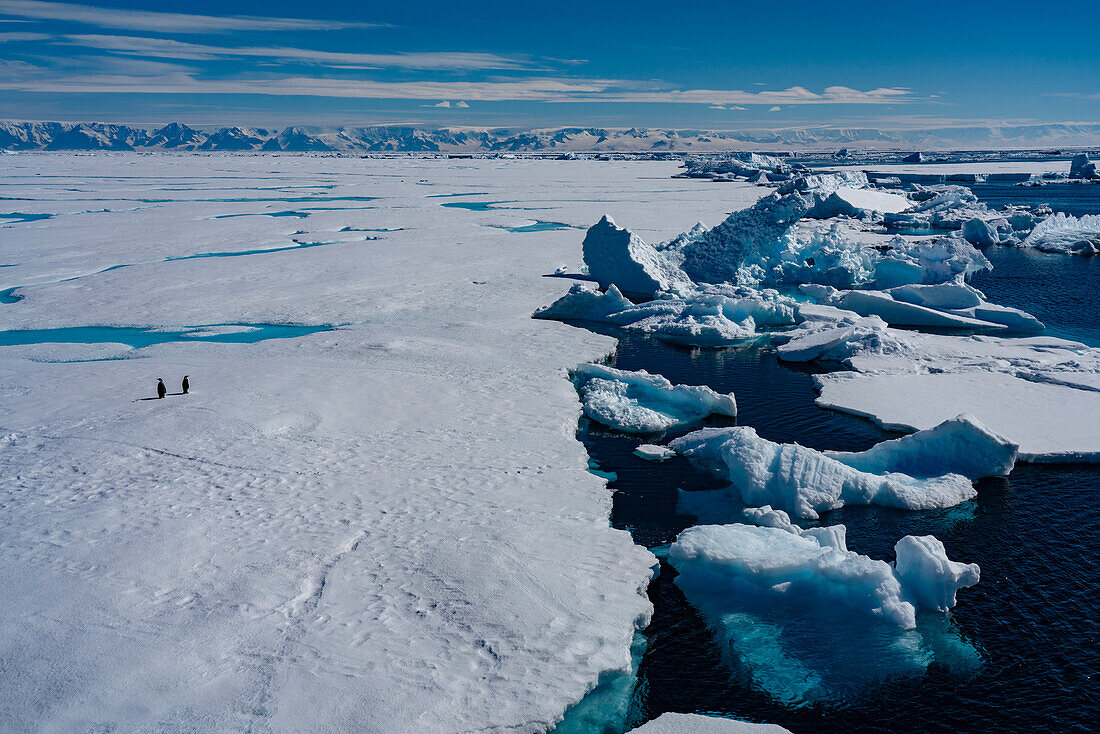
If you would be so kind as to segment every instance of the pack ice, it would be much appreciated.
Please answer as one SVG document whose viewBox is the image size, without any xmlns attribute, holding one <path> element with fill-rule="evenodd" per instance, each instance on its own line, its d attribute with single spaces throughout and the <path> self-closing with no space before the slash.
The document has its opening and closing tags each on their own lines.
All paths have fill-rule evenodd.
<svg viewBox="0 0 1100 734">
<path fill-rule="evenodd" d="M 573 379 L 582 398 L 584 414 L 593 420 L 624 432 L 635 433 L 658 432 L 696 422 L 712 414 L 736 416 L 737 408 L 734 394 L 722 395 L 705 386 L 673 385 L 666 378 L 643 371 L 635 372 L 620 370 L 597 364 L 587 364 L 575 369 Z"/>
<path fill-rule="evenodd" d="M 881 450 L 870 459 L 858 456 L 852 460 L 854 464 L 874 465 L 876 459 L 886 465 L 904 465 L 919 468 L 919 475 L 913 476 L 899 471 L 869 472 L 848 465 L 846 456 L 835 458 L 822 452 L 795 444 L 778 444 L 762 438 L 750 426 L 730 428 L 706 428 L 688 434 L 671 442 L 670 446 L 703 468 L 728 481 L 746 506 L 769 505 L 800 518 L 817 518 L 819 513 L 852 504 L 874 504 L 909 509 L 926 509 L 953 506 L 976 496 L 971 480 L 962 474 L 950 473 L 929 458 L 928 446 L 936 444 L 939 437 L 920 436 L 906 444 L 896 443 Z"/>
</svg>

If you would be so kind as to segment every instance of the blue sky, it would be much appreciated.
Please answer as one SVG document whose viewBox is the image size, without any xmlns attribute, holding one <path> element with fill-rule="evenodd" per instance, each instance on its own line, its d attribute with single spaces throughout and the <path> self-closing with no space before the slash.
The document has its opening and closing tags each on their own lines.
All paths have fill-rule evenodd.
<svg viewBox="0 0 1100 734">
<path fill-rule="evenodd" d="M 186 2 L 161 13 L 167 4 L 126 0 L 80 3 L 0 0 L 0 118 L 154 123 L 175 120 L 201 125 L 358 125 L 404 123 L 431 126 L 588 126 L 753 129 L 819 125 L 900 128 L 979 124 L 1100 121 L 1100 54 L 1094 36 L 1100 21 L 1100 2 L 868 2 L 650 2 L 558 3 L 440 2 Z"/>
</svg>

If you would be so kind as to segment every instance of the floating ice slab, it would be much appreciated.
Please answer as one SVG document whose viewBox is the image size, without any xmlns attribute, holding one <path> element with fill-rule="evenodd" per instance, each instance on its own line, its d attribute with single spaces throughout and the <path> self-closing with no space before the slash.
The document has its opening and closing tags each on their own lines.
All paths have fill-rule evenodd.
<svg viewBox="0 0 1100 734">
<path fill-rule="evenodd" d="M 774 724 L 754 723 L 702 715 L 667 712 L 641 726 L 631 730 L 632 734 L 790 734 L 788 729 Z"/>
<path fill-rule="evenodd" d="M 919 538 L 908 536 L 897 543 L 900 572 L 886 562 L 820 543 L 816 539 L 781 528 L 734 524 L 693 526 L 682 532 L 670 548 L 669 561 L 679 573 L 676 583 L 687 591 L 731 587 L 732 591 L 801 597 L 844 606 L 893 623 L 904 630 L 916 628 L 916 607 L 945 612 L 955 604 L 956 590 L 979 582 L 978 566 L 954 563 L 947 559 L 942 543 L 930 536 Z"/>
<path fill-rule="evenodd" d="M 702 347 L 724 347 L 757 340 L 757 326 L 782 326 L 795 324 L 795 301 L 776 292 L 736 288 L 713 287 L 692 290 L 689 295 L 681 297 L 664 297 L 637 305 L 624 298 L 614 284 L 603 294 L 576 283 L 566 295 L 551 304 L 536 311 L 533 317 L 567 320 L 584 320 L 605 323 L 630 331 L 646 334 L 669 342 Z"/>
<path fill-rule="evenodd" d="M 838 373 L 818 376 L 821 392 L 816 401 L 819 405 L 870 418 L 885 428 L 906 431 L 929 429 L 963 411 L 975 416 L 990 430 L 1019 446 L 1019 460 L 1030 462 L 1100 462 L 1100 392 L 1026 380 L 1010 374 L 982 370 L 963 372 L 927 374 L 868 374 Z"/>
<path fill-rule="evenodd" d="M 1079 218 L 1059 212 L 1038 223 L 1020 246 L 1033 248 L 1047 252 L 1086 255 L 1100 254 L 1100 215 L 1086 215 Z"/>
<path fill-rule="evenodd" d="M 913 204 L 905 196 L 869 189 L 861 189 L 849 187 L 840 187 L 808 212 L 807 216 L 818 218 L 829 218 L 839 216 L 857 217 L 870 215 L 875 212 L 884 213 L 894 213 L 903 212 Z"/>
<path fill-rule="evenodd" d="M 925 509 L 953 506 L 974 497 L 976 493 L 970 480 L 960 475 L 947 473 L 933 478 L 915 478 L 902 473 L 879 475 L 859 471 L 818 451 L 795 444 L 777 444 L 759 437 L 751 427 L 701 429 L 675 440 L 669 445 L 705 469 L 726 480 L 739 492 L 744 503 L 753 506 L 769 505 L 799 518 L 818 518 L 818 513 L 851 504 L 875 504 L 908 509 Z"/>
<path fill-rule="evenodd" d="M 972 416 L 963 414 L 930 428 L 897 439 L 881 442 L 864 452 L 848 452 L 828 451 L 826 455 L 858 470 L 878 474 L 899 472 L 918 477 L 938 476 L 947 473 L 959 474 L 973 480 L 983 477 L 1007 476 L 1013 468 L 1018 450 L 1016 445 L 988 429 Z"/>
<path fill-rule="evenodd" d="M 642 444 L 634 449 L 633 454 L 646 460 L 653 461 L 661 461 L 672 457 L 676 455 L 676 451 L 666 446 L 650 444 Z"/>
<path fill-rule="evenodd" d="M 577 368 L 573 374 L 573 379 L 582 398 L 584 412 L 591 419 L 621 431 L 633 433 L 660 432 L 673 427 L 691 424 L 713 414 L 737 416 L 736 402 L 733 394 L 721 395 L 706 386 L 673 385 L 666 378 L 643 371 L 637 372 L 624 371 L 601 365 L 589 364 Z"/>
</svg>

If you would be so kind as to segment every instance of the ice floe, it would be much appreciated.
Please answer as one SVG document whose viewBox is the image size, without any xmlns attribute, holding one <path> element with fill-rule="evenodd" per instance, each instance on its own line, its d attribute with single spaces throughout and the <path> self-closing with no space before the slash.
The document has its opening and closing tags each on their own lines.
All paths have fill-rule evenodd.
<svg viewBox="0 0 1100 734">
<path fill-rule="evenodd" d="M 662 376 L 650 374 L 644 371 L 632 372 L 595 364 L 587 364 L 575 369 L 573 378 L 582 399 L 584 413 L 590 418 L 602 424 L 625 432 L 636 433 L 658 432 L 696 422 L 712 414 L 736 416 L 737 410 L 734 394 L 722 395 L 705 386 L 674 385 Z"/>
<path fill-rule="evenodd" d="M 898 472 L 917 477 L 937 476 L 946 473 L 959 474 L 973 480 L 984 477 L 1007 476 L 1013 468 L 1018 451 L 1017 446 L 1001 436 L 992 432 L 971 416 L 963 414 L 930 428 L 896 439 L 881 442 L 863 452 L 847 452 L 827 451 L 826 455 L 860 471 L 878 474 Z"/>
<path fill-rule="evenodd" d="M 747 288 L 715 287 L 694 290 L 687 296 L 666 296 L 636 305 L 626 299 L 614 284 L 603 294 L 581 284 L 574 284 L 567 294 L 550 305 L 539 309 L 533 314 L 536 318 L 591 321 L 653 336 L 668 341 L 692 346 L 719 347 L 757 340 L 757 326 L 787 326 L 796 324 L 794 300 L 775 291 L 759 291 Z"/>
<path fill-rule="evenodd" d="M 1086 215 L 1079 218 L 1059 212 L 1039 222 L 1023 241 L 1022 246 L 1048 252 L 1083 255 L 1091 255 L 1100 254 L 1100 215 Z"/>
<path fill-rule="evenodd" d="M 672 457 L 676 455 L 676 451 L 666 446 L 651 444 L 641 444 L 634 449 L 633 454 L 648 461 L 661 461 Z"/>
<path fill-rule="evenodd" d="M 888 621 L 907 631 L 916 627 L 917 608 L 945 612 L 956 604 L 956 590 L 979 583 L 978 565 L 950 562 L 942 544 L 936 538 L 907 536 L 896 543 L 897 569 L 889 563 L 817 541 L 816 537 L 777 527 L 734 524 L 694 526 L 681 532 L 669 550 L 669 560 L 679 574 L 675 582 L 691 597 L 691 590 L 727 587 L 734 592 L 801 597 L 841 606 Z"/>
<path fill-rule="evenodd" d="M 631 730 L 631 734 L 790 734 L 788 729 L 774 724 L 754 723 L 712 716 L 667 712 L 643 725 Z"/>
<path fill-rule="evenodd" d="M 778 444 L 762 438 L 750 426 L 727 428 L 707 428 L 692 432 L 671 442 L 670 446 L 704 469 L 729 482 L 745 504 L 751 506 L 769 505 L 799 518 L 817 518 L 819 513 L 852 504 L 874 504 L 907 509 L 927 509 L 953 506 L 977 496 L 970 479 L 943 471 L 938 476 L 926 471 L 923 477 L 914 477 L 900 472 L 875 474 L 856 469 L 819 451 L 796 444 Z"/>
<path fill-rule="evenodd" d="M 1076 342 L 1041 336 L 1014 338 L 985 335 L 957 336 L 892 329 L 878 316 L 863 317 L 827 306 L 800 307 L 804 320 L 797 328 L 784 335 L 790 339 L 777 348 L 781 360 L 839 362 L 855 372 L 835 372 L 814 377 L 821 390 L 818 405 L 872 418 L 885 428 L 906 431 L 929 429 L 965 411 L 990 431 L 1019 446 L 1020 461 L 1100 461 L 1100 351 Z M 1001 313 L 985 312 L 986 318 L 1022 319 L 1020 326 L 1028 326 L 1022 315 L 1007 310 Z"/>
</svg>

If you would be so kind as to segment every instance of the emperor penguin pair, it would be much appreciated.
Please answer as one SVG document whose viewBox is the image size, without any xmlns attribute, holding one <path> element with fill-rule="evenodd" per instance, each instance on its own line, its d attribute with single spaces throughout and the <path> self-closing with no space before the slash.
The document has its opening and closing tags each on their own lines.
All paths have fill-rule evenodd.
<svg viewBox="0 0 1100 734">
<path fill-rule="evenodd" d="M 163 399 L 166 394 L 166 387 L 163 381 L 163 378 L 158 378 L 156 387 L 158 399 Z M 185 375 L 182 382 L 182 394 L 189 394 L 189 375 Z"/>
</svg>

